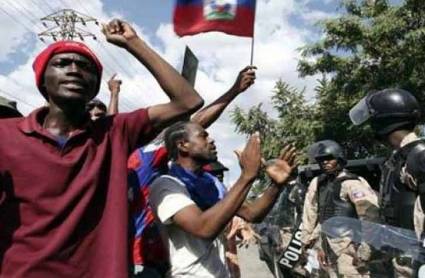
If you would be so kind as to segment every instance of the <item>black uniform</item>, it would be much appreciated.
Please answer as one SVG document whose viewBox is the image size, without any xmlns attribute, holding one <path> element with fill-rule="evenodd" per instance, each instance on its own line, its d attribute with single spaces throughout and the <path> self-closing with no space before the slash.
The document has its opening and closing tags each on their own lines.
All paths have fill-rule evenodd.
<svg viewBox="0 0 425 278">
<path fill-rule="evenodd" d="M 402 168 L 406 166 L 407 157 L 416 146 L 424 144 L 422 140 L 418 140 L 406 145 L 392 155 L 385 163 L 382 168 L 382 174 L 381 178 L 379 199 L 380 203 L 381 213 L 384 222 L 393 226 L 414 230 L 413 217 L 414 206 L 417 196 L 417 192 L 409 186 L 406 183 L 405 177 L 401 177 Z"/>
</svg>

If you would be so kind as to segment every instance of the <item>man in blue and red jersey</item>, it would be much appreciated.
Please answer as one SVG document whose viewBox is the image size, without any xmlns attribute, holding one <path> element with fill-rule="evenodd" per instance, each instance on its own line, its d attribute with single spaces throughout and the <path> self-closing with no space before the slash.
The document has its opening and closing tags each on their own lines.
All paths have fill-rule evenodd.
<svg viewBox="0 0 425 278">
<path fill-rule="evenodd" d="M 132 216 L 134 232 L 132 260 L 135 268 L 135 273 L 140 277 L 161 277 L 169 268 L 168 252 L 163 243 L 157 226 L 154 221 L 154 216 L 148 201 L 149 187 L 155 178 L 167 172 L 168 168 L 168 154 L 163 142 L 161 134 L 154 142 L 147 146 L 139 149 L 131 155 L 128 162 L 129 174 L 131 212 Z M 191 121 L 198 123 L 205 128 L 209 127 L 214 122 L 215 122 L 229 104 L 240 94 L 249 88 L 255 82 L 255 67 L 248 66 L 240 72 L 233 86 L 224 94 L 212 103 L 198 112 L 192 117 Z"/>
</svg>

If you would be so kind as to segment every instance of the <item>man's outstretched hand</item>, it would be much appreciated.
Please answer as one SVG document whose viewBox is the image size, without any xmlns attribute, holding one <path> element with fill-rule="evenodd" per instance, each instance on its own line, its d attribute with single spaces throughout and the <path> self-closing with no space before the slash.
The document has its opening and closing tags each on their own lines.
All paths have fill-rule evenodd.
<svg viewBox="0 0 425 278">
<path fill-rule="evenodd" d="M 241 93 L 248 89 L 250 86 L 254 84 L 256 77 L 256 75 L 255 70 L 258 69 L 254 66 L 247 66 L 240 72 L 234 84 L 231 89 L 233 91 L 237 93 Z"/>
<path fill-rule="evenodd" d="M 257 176 L 259 172 L 261 165 L 261 149 L 260 136 L 258 132 L 255 132 L 249 139 L 243 151 L 235 151 L 236 156 L 237 155 L 242 172 L 241 174 L 246 178 L 250 180 L 254 180 Z"/>
<path fill-rule="evenodd" d="M 105 36 L 107 41 L 118 46 L 123 48 L 127 48 L 130 42 L 138 37 L 138 36 L 134 29 L 127 23 L 118 19 L 114 19 L 107 24 L 102 24 L 102 31 Z"/>
<path fill-rule="evenodd" d="M 291 175 L 292 171 L 297 167 L 296 160 L 296 148 L 290 145 L 286 145 L 282 150 L 279 157 L 276 159 L 269 162 L 271 163 L 266 163 L 266 173 L 276 185 L 281 185 L 285 184 Z"/>
</svg>

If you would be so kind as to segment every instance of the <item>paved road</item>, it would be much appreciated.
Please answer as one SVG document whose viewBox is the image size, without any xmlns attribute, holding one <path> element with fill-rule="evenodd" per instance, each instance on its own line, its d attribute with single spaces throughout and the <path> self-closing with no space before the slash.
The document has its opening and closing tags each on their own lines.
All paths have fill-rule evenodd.
<svg viewBox="0 0 425 278">
<path fill-rule="evenodd" d="M 238 249 L 238 254 L 240 262 L 241 268 L 241 278 L 273 278 L 273 276 L 269 270 L 268 270 L 267 266 L 264 262 L 259 259 L 258 250 L 258 245 L 251 245 L 246 249 L 244 248 Z"/>
</svg>

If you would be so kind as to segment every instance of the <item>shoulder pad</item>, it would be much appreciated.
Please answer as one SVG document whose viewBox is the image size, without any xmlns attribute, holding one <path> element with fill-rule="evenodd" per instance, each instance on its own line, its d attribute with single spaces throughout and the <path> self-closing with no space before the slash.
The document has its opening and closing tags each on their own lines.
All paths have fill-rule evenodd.
<svg viewBox="0 0 425 278">
<path fill-rule="evenodd" d="M 336 180 L 340 182 L 343 182 L 347 180 L 359 180 L 359 176 L 350 172 L 346 171 L 344 171 L 345 175 L 341 177 L 338 177 Z"/>
<path fill-rule="evenodd" d="M 406 163 L 406 172 L 412 176 L 417 182 L 422 183 L 425 179 L 425 142 L 422 142 L 418 144 L 413 148 L 411 150 L 407 156 Z"/>
<path fill-rule="evenodd" d="M 406 145 L 400 148 L 397 152 L 400 155 L 406 159 L 409 154 L 409 153 L 416 149 L 416 150 L 421 149 L 425 147 L 425 138 L 421 138 L 419 139 L 409 143 Z"/>
</svg>

